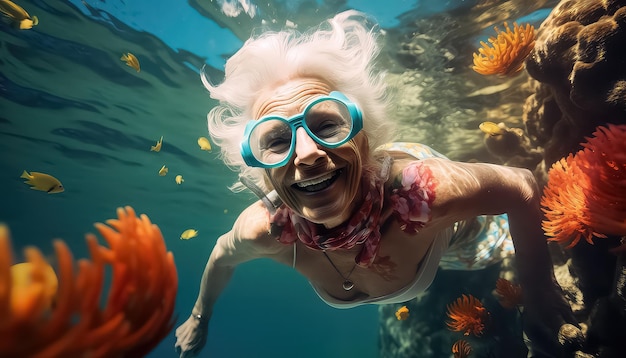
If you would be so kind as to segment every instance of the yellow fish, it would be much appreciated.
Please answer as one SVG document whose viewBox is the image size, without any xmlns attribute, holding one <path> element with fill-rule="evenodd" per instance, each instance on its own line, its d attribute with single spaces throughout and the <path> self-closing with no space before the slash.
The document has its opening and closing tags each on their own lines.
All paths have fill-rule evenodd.
<svg viewBox="0 0 626 358">
<path fill-rule="evenodd" d="M 182 176 L 183 175 L 177 175 L 175 178 L 175 182 L 180 185 L 180 184 L 185 181 L 184 180 Z"/>
<path fill-rule="evenodd" d="M 20 29 L 30 29 L 34 26 L 38 24 L 38 20 L 37 16 L 30 16 L 23 8 L 16 4 L 8 0 L 0 0 L 0 14 L 4 15 L 12 24 L 14 26 Z"/>
<path fill-rule="evenodd" d="M 64 191 L 64 187 L 59 180 L 52 176 L 47 174 L 36 172 L 32 172 L 29 174 L 25 169 L 23 173 L 20 178 L 28 179 L 24 183 L 31 185 L 31 189 L 36 190 L 44 191 L 50 194 L 55 193 L 59 193 Z"/>
<path fill-rule="evenodd" d="M 159 140 L 156 142 L 155 146 L 151 146 L 151 151 L 160 152 L 162 146 L 163 136 L 161 136 Z"/>
<path fill-rule="evenodd" d="M 164 164 L 160 170 L 159 169 L 158 175 L 160 176 L 164 176 L 168 173 L 168 169 Z"/>
<path fill-rule="evenodd" d="M 211 145 L 209 141 L 206 137 L 199 137 L 197 142 L 200 147 L 201 150 L 209 151 L 213 150 L 212 149 Z"/>
<path fill-rule="evenodd" d="M 484 122 L 480 123 L 479 128 L 481 131 L 492 136 L 501 135 L 505 133 L 505 130 L 493 122 L 485 121 L 487 122 Z"/>
<path fill-rule="evenodd" d="M 187 229 L 181 234 L 180 239 L 183 240 L 188 240 L 197 236 L 198 235 L 198 231 L 193 229 Z"/>
<path fill-rule="evenodd" d="M 407 307 L 405 306 L 403 306 L 397 310 L 395 314 L 397 319 L 400 320 L 405 320 L 407 319 L 409 315 L 409 311 Z"/>
<path fill-rule="evenodd" d="M 136 56 L 129 52 L 130 53 L 123 54 L 120 61 L 124 61 L 130 67 L 134 69 L 138 72 L 140 72 L 140 65 L 138 60 Z"/>
</svg>

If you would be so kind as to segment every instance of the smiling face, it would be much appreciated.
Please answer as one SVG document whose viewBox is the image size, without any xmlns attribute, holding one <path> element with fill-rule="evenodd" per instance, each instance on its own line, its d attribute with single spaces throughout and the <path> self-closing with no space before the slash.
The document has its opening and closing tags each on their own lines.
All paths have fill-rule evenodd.
<svg viewBox="0 0 626 358">
<path fill-rule="evenodd" d="M 285 204 L 301 216 L 312 222 L 322 224 L 329 228 L 337 226 L 348 219 L 358 203 L 363 161 L 367 159 L 368 148 L 366 136 L 362 132 L 346 143 L 333 149 L 317 144 L 307 133 L 301 126 L 296 132 L 295 152 L 285 166 L 265 170 L 268 178 Z M 255 119 L 270 115 L 289 117 L 301 113 L 307 105 L 320 96 L 328 95 L 332 89 L 326 84 L 316 79 L 302 79 L 290 81 L 277 87 L 265 89 L 253 107 Z"/>
</svg>

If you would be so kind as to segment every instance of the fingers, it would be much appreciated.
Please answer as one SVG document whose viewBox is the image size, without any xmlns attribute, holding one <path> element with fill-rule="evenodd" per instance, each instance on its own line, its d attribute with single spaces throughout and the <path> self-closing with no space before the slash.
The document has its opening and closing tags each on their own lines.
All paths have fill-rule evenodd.
<svg viewBox="0 0 626 358">
<path fill-rule="evenodd" d="M 196 355 L 195 351 L 194 349 L 188 350 L 184 350 L 184 351 L 179 347 L 178 346 L 176 350 L 179 355 L 180 358 L 184 358 L 195 357 Z"/>
<path fill-rule="evenodd" d="M 177 354 L 182 358 L 196 357 L 206 342 L 206 330 L 199 330 L 197 326 L 197 321 L 195 319 L 190 319 L 177 328 L 175 333 L 176 337 L 176 341 L 174 347 Z"/>
</svg>

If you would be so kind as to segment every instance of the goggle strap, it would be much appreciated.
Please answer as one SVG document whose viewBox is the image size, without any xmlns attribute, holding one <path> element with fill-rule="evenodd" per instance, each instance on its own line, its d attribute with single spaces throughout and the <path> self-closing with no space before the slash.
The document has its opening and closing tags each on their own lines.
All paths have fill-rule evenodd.
<svg viewBox="0 0 626 358">
<path fill-rule="evenodd" d="M 283 203 L 275 189 L 265 195 L 262 189 L 258 186 L 250 179 L 243 176 L 239 176 L 239 181 L 250 190 L 261 200 L 268 210 L 271 215 L 275 213 L 275 212 Z"/>
</svg>

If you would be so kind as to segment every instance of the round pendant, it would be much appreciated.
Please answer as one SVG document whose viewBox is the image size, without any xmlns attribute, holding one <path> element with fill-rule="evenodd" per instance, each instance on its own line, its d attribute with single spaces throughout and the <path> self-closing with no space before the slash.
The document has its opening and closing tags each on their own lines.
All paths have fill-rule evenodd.
<svg viewBox="0 0 626 358">
<path fill-rule="evenodd" d="M 345 280 L 342 285 L 344 290 L 346 291 L 350 291 L 354 286 L 354 284 L 353 282 L 349 280 Z"/>
</svg>

